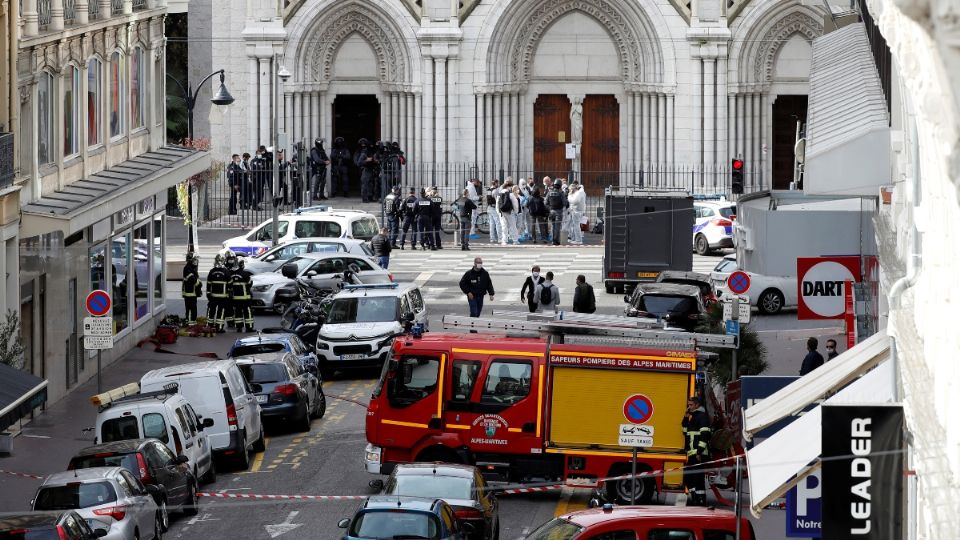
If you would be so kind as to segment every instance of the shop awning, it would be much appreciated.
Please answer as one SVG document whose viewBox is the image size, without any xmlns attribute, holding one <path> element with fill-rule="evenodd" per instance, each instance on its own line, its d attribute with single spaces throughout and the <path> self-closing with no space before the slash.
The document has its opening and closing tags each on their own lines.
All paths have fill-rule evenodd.
<svg viewBox="0 0 960 540">
<path fill-rule="evenodd" d="M 25 238 L 59 231 L 68 236 L 108 217 L 124 208 L 165 190 L 210 167 L 210 153 L 175 146 L 169 146 L 145 153 L 73 183 L 23 206 L 20 237 Z"/>
<path fill-rule="evenodd" d="M 782 495 L 800 480 L 819 467 L 821 450 L 821 430 L 822 406 L 817 406 L 784 428 L 746 452 L 752 512 L 756 515 L 768 504 Z M 893 362 L 885 360 L 882 364 L 825 401 L 826 404 L 845 404 L 886 403 L 894 401 L 894 373 Z"/>
<path fill-rule="evenodd" d="M 47 397 L 47 381 L 31 374 L 4 364 L 0 364 L 0 431 L 4 430 L 45 402 Z"/>
<path fill-rule="evenodd" d="M 822 399 L 858 378 L 889 356 L 889 337 L 881 332 L 872 336 L 755 405 L 745 410 L 743 424 L 744 436 L 749 439 L 758 431 L 788 416 L 797 414 L 810 404 Z"/>
</svg>

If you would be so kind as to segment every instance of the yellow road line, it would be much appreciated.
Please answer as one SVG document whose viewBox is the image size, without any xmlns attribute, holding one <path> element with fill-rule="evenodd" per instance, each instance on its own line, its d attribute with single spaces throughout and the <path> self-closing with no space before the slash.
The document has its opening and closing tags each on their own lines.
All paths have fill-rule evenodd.
<svg viewBox="0 0 960 540">
<path fill-rule="evenodd" d="M 266 449 L 269 439 L 268 437 L 264 436 L 264 445 L 265 449 L 263 452 L 259 452 L 255 454 L 253 463 L 250 469 L 250 472 L 259 472 L 261 468 L 265 454 Z"/>
<path fill-rule="evenodd" d="M 554 516 L 558 517 L 567 513 L 569 508 L 570 500 L 572 494 L 572 490 L 568 488 L 564 487 L 561 492 L 561 496 L 554 511 Z"/>
<path fill-rule="evenodd" d="M 561 497 L 554 511 L 554 516 L 556 517 L 573 512 L 588 508 L 588 502 L 589 492 L 586 490 L 577 490 L 567 487 L 563 487 L 561 493 Z"/>
</svg>

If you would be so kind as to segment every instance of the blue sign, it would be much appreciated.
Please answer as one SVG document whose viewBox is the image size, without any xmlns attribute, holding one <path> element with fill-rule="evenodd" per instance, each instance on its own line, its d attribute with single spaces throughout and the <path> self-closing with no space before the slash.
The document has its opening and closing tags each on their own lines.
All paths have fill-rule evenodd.
<svg viewBox="0 0 960 540">
<path fill-rule="evenodd" d="M 726 326 L 726 335 L 733 335 L 739 337 L 740 333 L 740 321 L 736 320 L 725 320 Z"/>
<path fill-rule="evenodd" d="M 786 536 L 793 538 L 816 538 L 821 536 L 822 511 L 821 504 L 821 471 L 817 470 L 799 482 L 797 486 L 788 491 L 786 497 Z"/>
<path fill-rule="evenodd" d="M 744 411 L 788 385 L 799 378 L 798 376 L 745 376 L 740 378 L 740 408 Z M 751 448 L 757 440 L 769 437 L 795 420 L 798 416 L 789 416 L 758 432 L 754 436 L 747 448 Z M 812 409 L 811 405 L 803 411 Z"/>
</svg>

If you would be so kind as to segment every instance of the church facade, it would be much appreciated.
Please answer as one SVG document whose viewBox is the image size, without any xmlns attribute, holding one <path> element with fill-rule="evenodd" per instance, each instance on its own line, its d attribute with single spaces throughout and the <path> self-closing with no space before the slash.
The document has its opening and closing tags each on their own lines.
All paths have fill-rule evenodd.
<svg viewBox="0 0 960 540">
<path fill-rule="evenodd" d="M 806 116 L 811 40 L 823 33 L 825 9 L 796 0 L 294 0 L 281 7 L 275 1 L 247 0 L 241 9 L 224 10 L 209 1 L 190 4 L 191 79 L 222 67 L 227 68 L 227 83 L 237 101 L 225 115 L 198 110 L 198 134 L 209 129 L 214 148 L 223 156 L 270 144 L 274 123 L 292 142 L 343 137 L 352 150 L 360 138 L 400 142 L 411 167 L 465 164 L 484 179 L 510 171 L 581 176 L 587 185 L 632 184 L 642 172 L 648 173 L 646 184 L 716 182 L 699 173 L 725 170 L 734 156 L 745 160 L 748 189 L 786 189 L 793 179 L 793 151 L 799 122 Z M 275 76 L 280 64 L 293 74 L 285 83 Z M 671 171 L 671 175 L 649 175 L 657 171 Z"/>
</svg>

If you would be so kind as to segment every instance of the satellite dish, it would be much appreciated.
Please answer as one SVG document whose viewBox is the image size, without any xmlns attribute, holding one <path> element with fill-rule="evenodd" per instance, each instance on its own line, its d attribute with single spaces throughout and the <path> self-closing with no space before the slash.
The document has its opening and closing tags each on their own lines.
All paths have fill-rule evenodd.
<svg viewBox="0 0 960 540">
<path fill-rule="evenodd" d="M 794 148 L 795 158 L 798 163 L 804 163 L 805 159 L 805 147 L 806 143 L 805 138 L 800 138 L 796 143 Z"/>
</svg>

